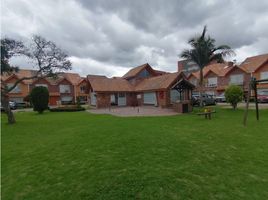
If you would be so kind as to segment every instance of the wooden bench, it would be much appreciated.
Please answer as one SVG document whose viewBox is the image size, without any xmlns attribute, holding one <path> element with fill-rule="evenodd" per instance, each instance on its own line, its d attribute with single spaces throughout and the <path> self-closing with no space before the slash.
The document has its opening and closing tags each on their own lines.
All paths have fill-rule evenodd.
<svg viewBox="0 0 268 200">
<path fill-rule="evenodd" d="M 205 117 L 205 119 L 207 119 L 211 120 L 211 115 L 214 113 L 216 113 L 216 111 L 211 111 L 207 112 L 197 113 L 197 115 L 204 115 Z"/>
</svg>

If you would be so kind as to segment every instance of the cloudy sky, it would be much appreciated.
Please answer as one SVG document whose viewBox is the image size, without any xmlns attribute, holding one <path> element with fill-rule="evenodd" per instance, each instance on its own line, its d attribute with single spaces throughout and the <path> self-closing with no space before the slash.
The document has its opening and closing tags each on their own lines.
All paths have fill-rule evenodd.
<svg viewBox="0 0 268 200">
<path fill-rule="evenodd" d="M 186 42 L 189 38 L 202 31 L 203 26 L 207 24 L 209 35 L 216 39 L 217 44 L 226 44 L 232 47 L 238 55 L 228 59 L 232 60 L 243 61 L 246 57 L 264 53 L 268 53 L 268 0 L 262 0 L 255 1 L 249 0 L 153 0 L 47 0 L 43 1 L 37 0 L 1 0 L 1 38 L 6 37 L 27 41 L 34 34 L 38 34 L 54 42 L 68 53 L 73 64 L 73 71 L 81 75 L 94 74 L 104 74 L 108 76 L 121 76 L 131 68 L 147 62 L 157 69 L 169 71 L 176 71 L 177 67 L 178 56 L 184 48 L 189 48 Z M 17 57 L 11 62 L 29 68 L 30 64 Z"/>
</svg>

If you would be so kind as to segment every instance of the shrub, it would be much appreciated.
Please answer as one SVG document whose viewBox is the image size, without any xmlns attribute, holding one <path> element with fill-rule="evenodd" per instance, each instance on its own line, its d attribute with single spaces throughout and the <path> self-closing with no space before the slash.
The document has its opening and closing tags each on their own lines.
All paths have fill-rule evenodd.
<svg viewBox="0 0 268 200">
<path fill-rule="evenodd" d="M 42 86 L 38 86 L 38 87 L 33 88 L 30 94 L 31 103 L 32 103 L 34 111 L 36 111 L 41 114 L 42 112 L 48 108 L 49 97 L 49 93 L 47 88 Z"/>
<path fill-rule="evenodd" d="M 81 111 L 85 111 L 85 108 L 81 107 L 77 108 L 79 107 L 58 107 L 56 108 L 50 108 L 49 110 L 52 112 L 74 112 Z"/>
<path fill-rule="evenodd" d="M 226 101 L 230 103 L 235 111 L 236 107 L 237 109 L 237 103 L 242 101 L 243 96 L 243 92 L 241 88 L 241 87 L 234 85 L 229 86 L 226 90 L 225 93 L 225 95 Z"/>
</svg>

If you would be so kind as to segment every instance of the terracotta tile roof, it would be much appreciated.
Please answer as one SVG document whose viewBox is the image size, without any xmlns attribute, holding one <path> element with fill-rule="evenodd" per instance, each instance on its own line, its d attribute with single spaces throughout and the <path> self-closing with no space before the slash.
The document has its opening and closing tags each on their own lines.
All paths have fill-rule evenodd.
<svg viewBox="0 0 268 200">
<path fill-rule="evenodd" d="M 182 74 L 184 73 L 177 72 L 175 73 L 170 73 L 159 76 L 153 77 L 146 79 L 145 79 L 140 83 L 136 86 L 135 90 L 138 91 L 144 91 L 155 90 L 166 89 L 171 86 L 171 85 L 176 79 L 180 77 L 180 76 L 185 78 L 186 77 Z"/>
<path fill-rule="evenodd" d="M 83 79 L 81 78 L 79 74 L 75 73 L 63 73 L 63 77 L 64 77 L 74 85 L 78 85 Z"/>
<path fill-rule="evenodd" d="M 131 69 L 121 78 L 123 78 L 127 79 L 135 76 L 140 72 L 147 67 L 151 68 L 152 70 L 153 72 L 153 70 L 149 64 L 147 63 L 142 65 L 141 65 L 137 67 Z"/>
<path fill-rule="evenodd" d="M 167 73 L 169 73 L 161 70 L 155 70 L 154 68 L 154 72 L 155 71 L 157 75 L 162 75 Z"/>
<path fill-rule="evenodd" d="M 15 75 L 18 79 L 20 79 L 24 77 L 29 77 L 34 76 L 34 75 L 36 72 L 36 70 L 20 69 L 19 71 L 14 73 L 10 75 L 5 75 L 1 76 L 2 80 L 4 80 L 4 81 L 10 78 L 10 77 Z M 30 84 L 34 81 L 31 79 L 27 80 L 25 80 L 22 82 L 26 84 Z"/>
<path fill-rule="evenodd" d="M 262 54 L 264 55 L 260 55 L 246 58 L 246 60 L 241 63 L 239 67 L 245 70 L 249 73 L 254 72 L 262 65 L 266 62 L 268 62 L 268 54 Z"/>
<path fill-rule="evenodd" d="M 208 75 L 209 72 L 213 72 L 214 73 L 218 76 L 224 76 L 229 72 L 234 69 L 238 67 L 239 66 L 234 65 L 232 66 L 228 66 L 228 63 L 214 63 L 209 65 L 205 67 L 204 66 L 203 73 L 204 77 Z M 198 71 L 196 72 L 194 72 L 189 75 L 188 78 L 190 78 L 190 76 L 193 76 L 197 78 L 198 80 L 200 76 L 200 72 Z"/>
<path fill-rule="evenodd" d="M 90 84 L 94 91 L 99 92 L 112 92 L 116 91 L 121 92 L 129 92 L 134 90 L 133 86 L 126 80 L 122 78 L 108 78 L 104 76 L 100 76 L 88 75 L 88 77 L 87 78 Z"/>
</svg>

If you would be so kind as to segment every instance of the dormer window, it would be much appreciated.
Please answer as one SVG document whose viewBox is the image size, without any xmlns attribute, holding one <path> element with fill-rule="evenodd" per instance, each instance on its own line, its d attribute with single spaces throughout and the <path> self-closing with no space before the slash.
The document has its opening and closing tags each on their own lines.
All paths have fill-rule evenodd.
<svg viewBox="0 0 268 200">
<path fill-rule="evenodd" d="M 141 71 L 138 76 L 140 78 L 144 78 L 149 77 L 150 73 L 145 69 Z"/>
<path fill-rule="evenodd" d="M 71 90 L 70 85 L 59 85 L 60 89 L 60 93 L 71 93 Z"/>
</svg>

